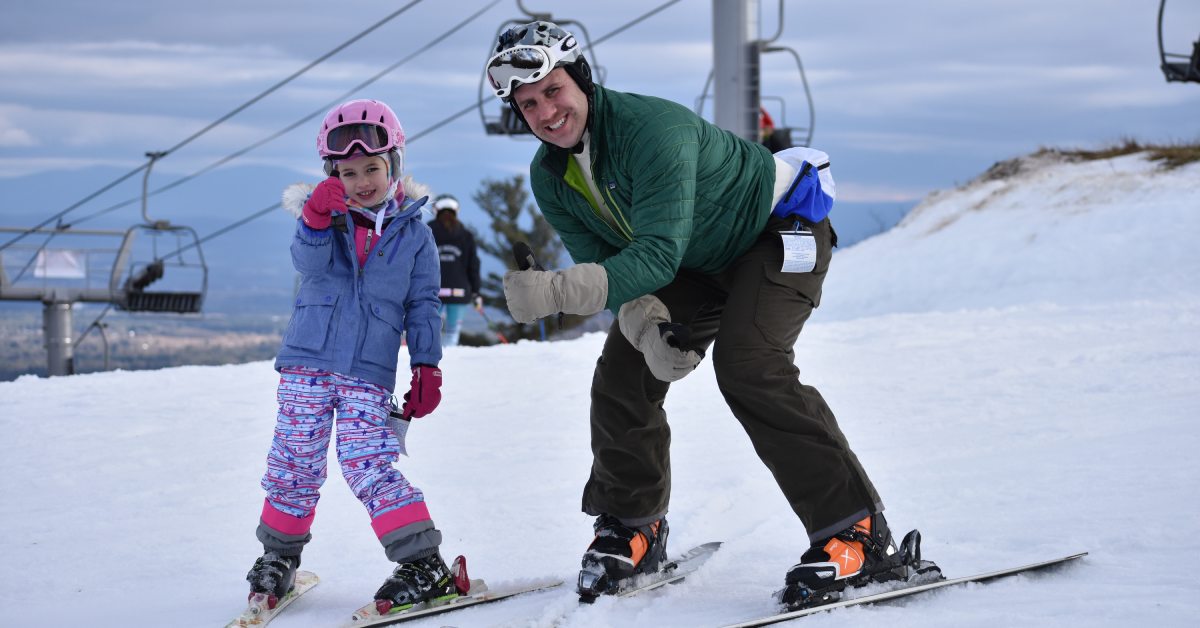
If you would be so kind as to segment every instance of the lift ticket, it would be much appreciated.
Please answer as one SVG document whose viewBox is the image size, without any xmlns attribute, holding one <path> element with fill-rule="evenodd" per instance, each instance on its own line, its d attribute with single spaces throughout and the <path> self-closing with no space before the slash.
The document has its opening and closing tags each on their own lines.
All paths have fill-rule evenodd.
<svg viewBox="0 0 1200 628">
<path fill-rule="evenodd" d="M 815 267 L 817 256 L 817 251 L 814 237 L 812 232 L 807 230 L 799 230 L 795 231 L 783 231 L 779 232 L 782 238 L 784 254 L 781 272 L 790 273 L 804 273 L 811 272 Z"/>
</svg>

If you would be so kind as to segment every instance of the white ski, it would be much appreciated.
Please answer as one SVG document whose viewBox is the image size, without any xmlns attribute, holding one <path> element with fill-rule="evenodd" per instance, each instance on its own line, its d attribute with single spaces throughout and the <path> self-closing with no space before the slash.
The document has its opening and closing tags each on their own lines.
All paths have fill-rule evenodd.
<svg viewBox="0 0 1200 628">
<path fill-rule="evenodd" d="M 318 576 L 310 571 L 296 571 L 296 578 L 293 589 L 280 600 L 274 609 L 267 608 L 267 594 L 255 594 L 250 598 L 247 608 L 243 613 L 228 624 L 225 628 L 241 628 L 265 626 L 297 598 L 318 584 L 319 580 Z"/>
<path fill-rule="evenodd" d="M 563 584 L 562 580 L 548 579 L 490 591 L 483 580 L 471 580 L 470 593 L 453 598 L 442 603 L 427 603 L 415 606 L 407 610 L 381 615 L 377 611 L 374 603 L 363 606 L 354 613 L 348 623 L 344 624 L 344 628 L 361 628 L 369 626 L 392 625 L 433 615 L 459 610 L 480 604 L 494 602 L 518 595 L 554 588 Z"/>
</svg>

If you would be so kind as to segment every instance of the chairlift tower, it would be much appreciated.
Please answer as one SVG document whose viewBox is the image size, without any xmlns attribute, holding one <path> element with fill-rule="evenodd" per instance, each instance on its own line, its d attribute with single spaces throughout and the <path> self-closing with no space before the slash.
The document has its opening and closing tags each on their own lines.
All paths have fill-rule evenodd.
<svg viewBox="0 0 1200 628">
<path fill-rule="evenodd" d="M 713 0 L 714 100 L 714 124 L 752 142 L 759 142 L 760 82 L 760 55 L 758 29 L 759 4 L 757 0 Z"/>
<path fill-rule="evenodd" d="M 49 376 L 69 375 L 74 373 L 73 305 L 82 302 L 106 303 L 128 312 L 199 313 L 207 290 L 207 268 L 197 235 L 191 227 L 173 225 L 164 220 L 151 220 L 146 211 L 147 184 L 151 166 L 163 153 L 146 153 L 151 160 L 143 180 L 142 209 L 143 224 L 134 225 L 125 231 L 109 230 L 80 230 L 61 223 L 54 228 L 23 229 L 15 228 L 0 228 L 0 233 L 33 234 L 46 234 L 49 239 L 64 235 L 122 238 L 119 249 L 100 249 L 88 251 L 56 251 L 43 245 L 37 248 L 28 264 L 15 278 L 11 278 L 0 261 L 0 300 L 43 302 L 43 329 L 47 354 L 47 372 Z M 191 243 L 160 257 L 156 251 L 151 261 L 140 261 L 132 254 L 138 233 L 148 233 L 153 237 L 171 233 L 179 241 L 189 239 Z M 168 265 L 178 267 L 192 265 L 198 270 L 198 285 L 189 290 L 151 291 L 146 288 L 163 277 Z M 93 254 L 107 257 L 111 253 L 114 260 L 105 286 L 93 286 L 88 271 Z M 70 272 L 55 275 L 52 258 L 54 253 L 62 253 Z M 41 283 L 22 281 L 25 271 L 37 261 L 34 277 L 41 275 Z M 188 265 L 180 253 L 187 248 L 194 248 L 198 262 Z M 168 264 L 167 259 L 177 258 L 177 263 Z M 7 248 L 16 238 L 0 247 Z"/>
<path fill-rule="evenodd" d="M 757 0 L 713 0 L 714 66 L 707 78 L 701 94 L 697 99 L 694 110 L 697 115 L 703 115 L 705 102 L 712 97 L 715 105 L 714 122 L 719 126 L 751 141 L 761 142 L 774 152 L 795 146 L 810 146 L 815 126 L 814 102 L 800 55 L 793 47 L 777 43 L 784 31 L 784 0 L 778 0 L 778 22 L 776 32 L 769 38 L 760 38 L 758 16 L 759 4 Z M 807 114 L 807 125 L 789 125 L 787 119 L 787 100 L 781 97 L 764 95 L 761 90 L 762 60 L 766 53 L 786 52 L 794 59 L 804 96 Z M 777 121 L 770 120 L 765 101 L 777 103 Z M 709 91 L 715 85 L 714 93 L 710 96 Z"/>
</svg>

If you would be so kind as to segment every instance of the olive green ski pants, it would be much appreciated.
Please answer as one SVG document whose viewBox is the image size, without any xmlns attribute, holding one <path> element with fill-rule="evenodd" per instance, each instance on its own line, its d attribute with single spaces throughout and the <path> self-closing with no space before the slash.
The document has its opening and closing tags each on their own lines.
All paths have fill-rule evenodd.
<svg viewBox="0 0 1200 628">
<path fill-rule="evenodd" d="M 705 350 L 709 347 L 717 384 L 733 415 L 740 421 L 761 460 L 766 464 L 814 543 L 823 540 L 884 507 L 819 391 L 801 383 L 792 350 L 807 319 L 820 302 L 821 288 L 836 240 L 828 219 L 810 226 L 817 246 L 817 262 L 811 273 L 782 273 L 783 249 L 779 231 L 790 230 L 795 223 L 773 218 L 756 243 L 724 272 L 710 276 L 681 270 L 673 282 L 654 293 L 668 307 L 673 321 L 690 327 L 689 349 Z M 667 514 L 670 489 L 670 431 L 663 405 L 670 384 L 654 378 L 639 351 L 627 341 L 614 321 L 596 367 L 592 384 L 591 434 L 594 462 L 583 495 L 583 511 L 592 515 L 609 514 L 632 526 L 643 525 Z"/>
</svg>

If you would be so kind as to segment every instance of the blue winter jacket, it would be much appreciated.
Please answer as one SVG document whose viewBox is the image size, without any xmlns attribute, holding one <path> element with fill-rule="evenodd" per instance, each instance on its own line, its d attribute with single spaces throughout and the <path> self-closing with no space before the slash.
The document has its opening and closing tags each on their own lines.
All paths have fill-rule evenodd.
<svg viewBox="0 0 1200 628">
<path fill-rule="evenodd" d="M 420 209 L 428 197 L 417 200 L 406 199 L 395 216 L 386 225 L 361 269 L 354 249 L 353 222 L 348 232 L 335 227 L 317 231 L 298 221 L 291 249 L 293 264 L 302 277 L 291 319 L 275 364 L 276 370 L 291 366 L 309 367 L 363 379 L 394 391 L 402 330 L 406 335 L 411 367 L 421 363 L 436 366 L 441 358 L 439 302 L 440 277 L 439 256 L 430 228 L 421 220 Z"/>
</svg>

